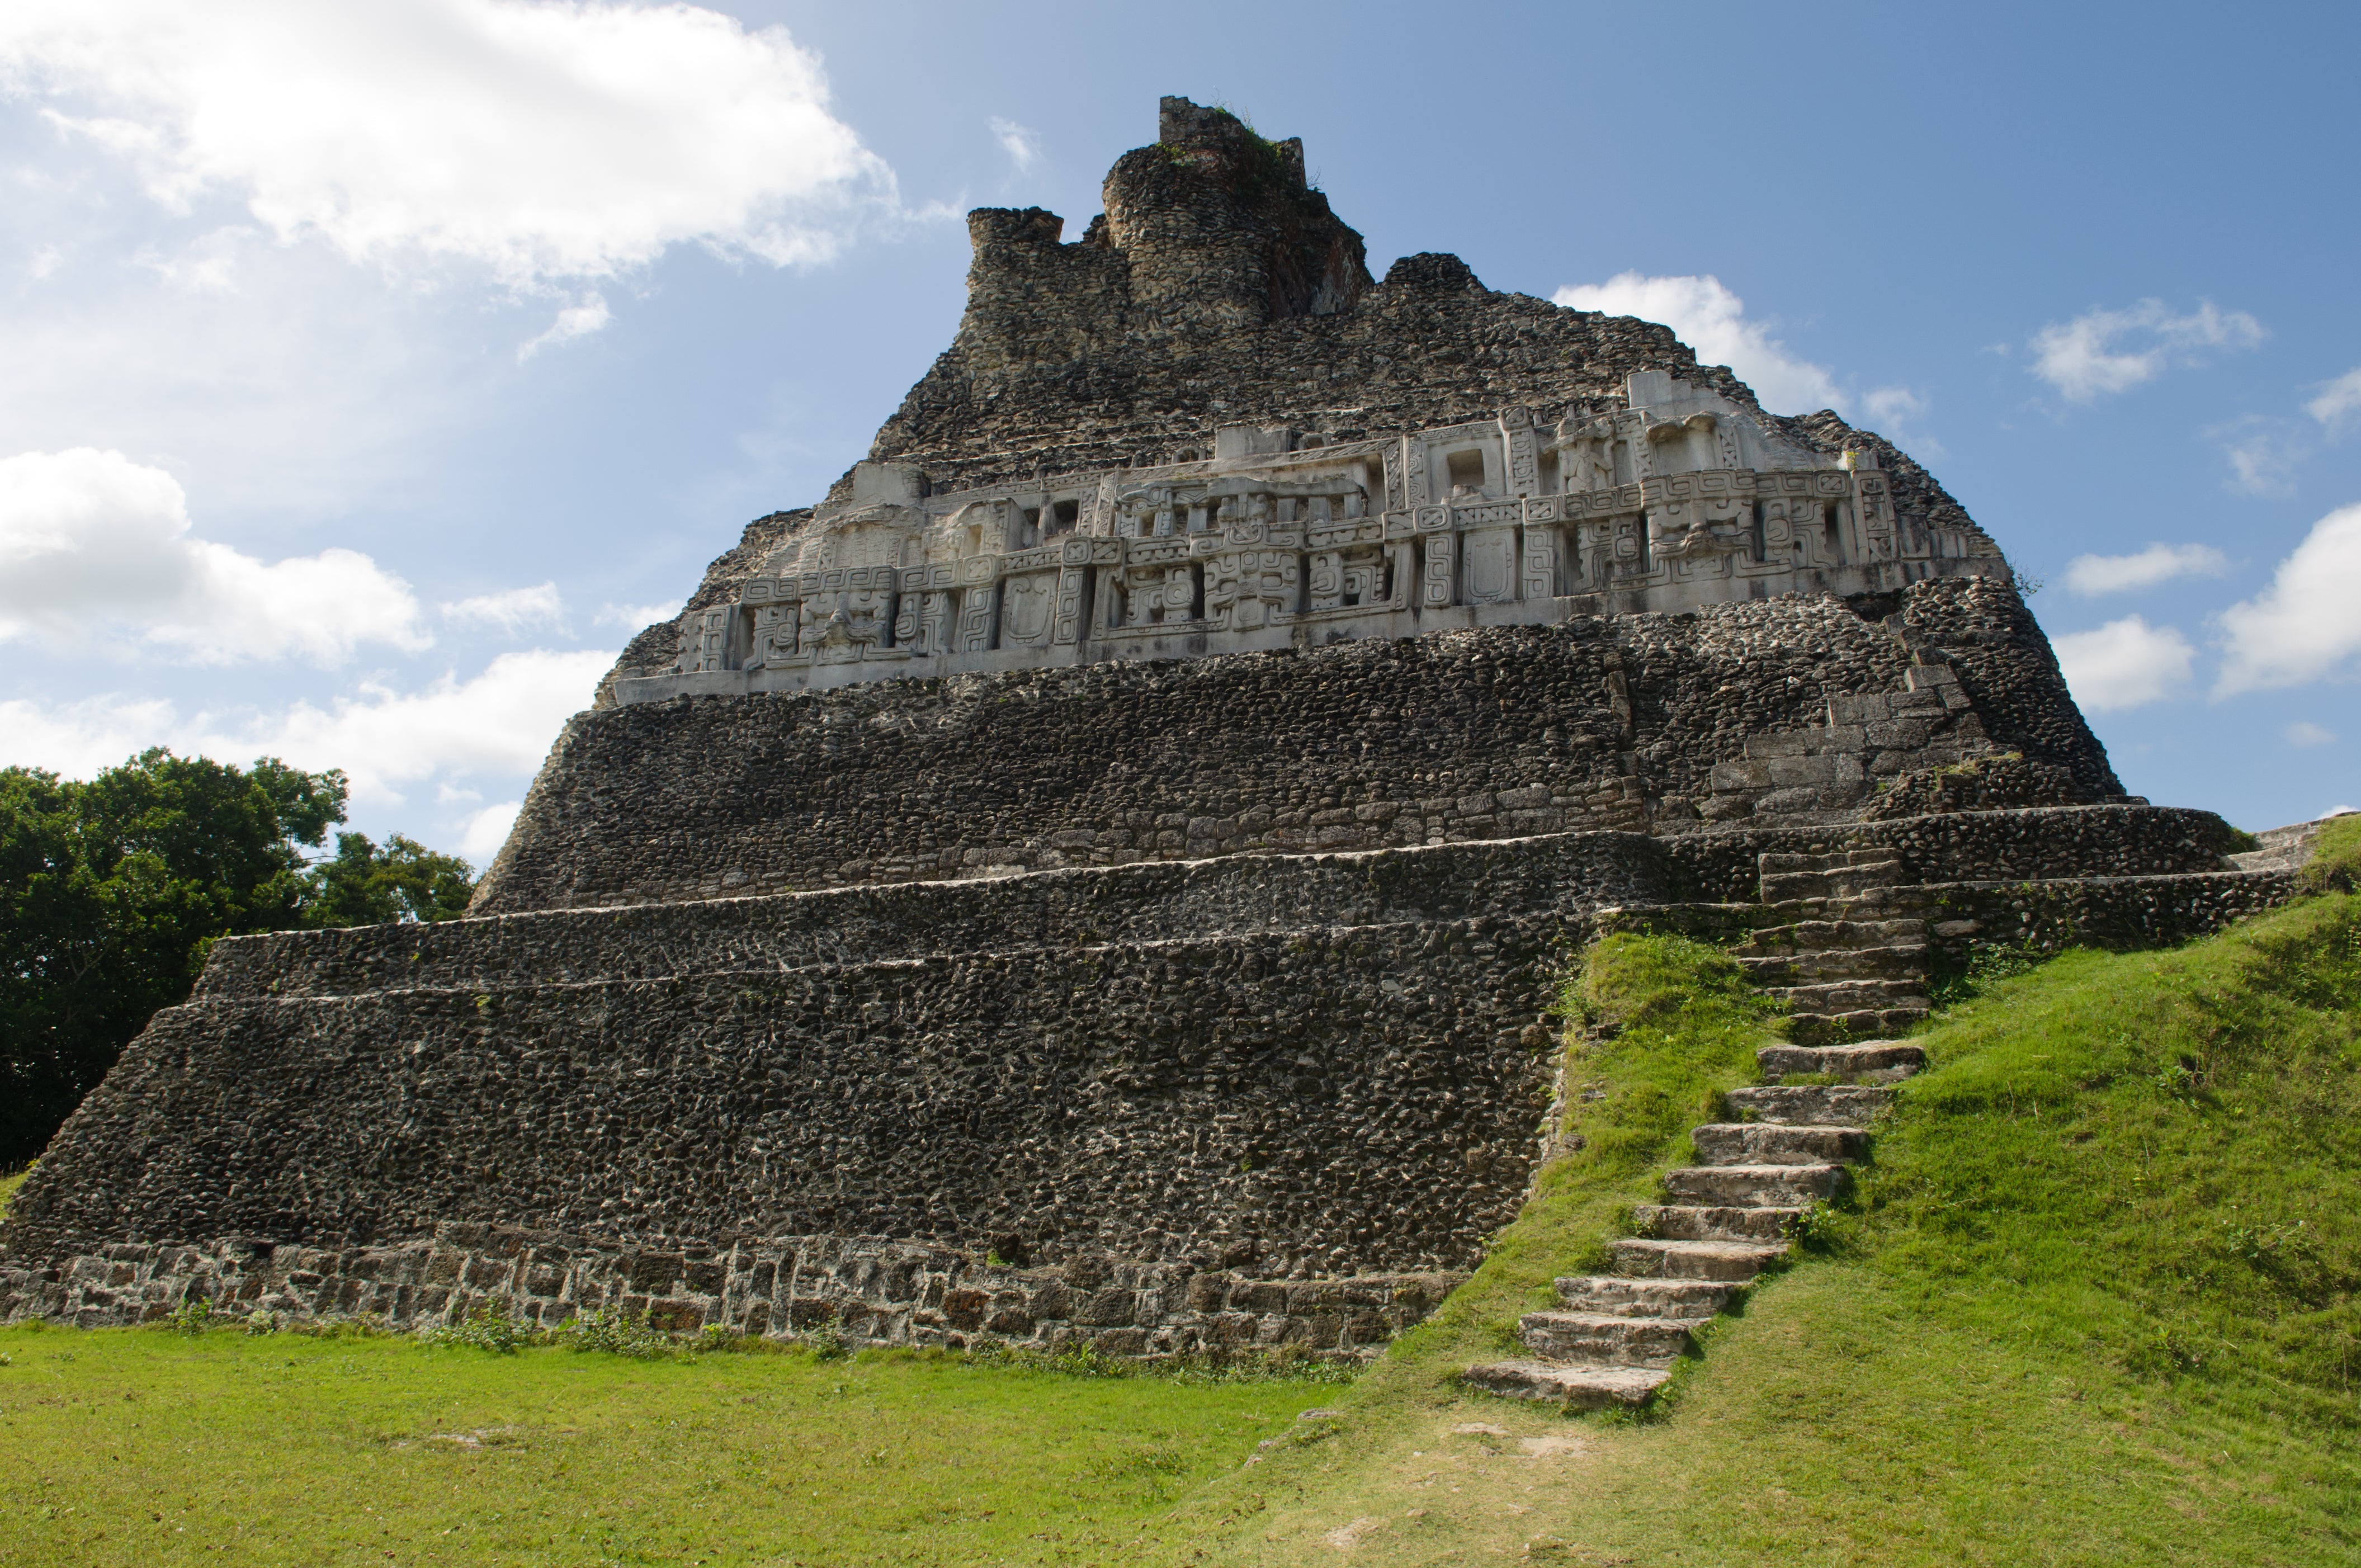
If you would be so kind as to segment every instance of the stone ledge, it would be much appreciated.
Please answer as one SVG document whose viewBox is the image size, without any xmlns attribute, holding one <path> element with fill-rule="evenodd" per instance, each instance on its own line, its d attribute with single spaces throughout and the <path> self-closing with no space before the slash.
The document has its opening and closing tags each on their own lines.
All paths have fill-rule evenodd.
<svg viewBox="0 0 2361 1568">
<path fill-rule="evenodd" d="M 459 1321 L 481 1309 L 543 1329 L 610 1306 L 676 1332 L 719 1325 L 758 1337 L 785 1338 L 832 1323 L 852 1343 L 967 1348 L 996 1343 L 1055 1352 L 1082 1346 L 1128 1357 L 1290 1349 L 1330 1358 L 1364 1359 L 1433 1310 L 1466 1276 L 1442 1271 L 1268 1279 L 1237 1270 L 1091 1255 L 1043 1269 L 1009 1266 L 959 1251 L 875 1237 L 818 1235 L 618 1245 L 557 1233 L 446 1222 L 429 1237 L 387 1245 L 327 1250 L 232 1236 L 198 1244 L 120 1244 L 41 1269 L 0 1262 L 0 1322 L 41 1318 L 91 1327 L 137 1324 L 164 1317 L 182 1302 L 209 1298 L 222 1312 L 275 1311 L 300 1320 L 364 1316 L 402 1331 Z"/>
</svg>

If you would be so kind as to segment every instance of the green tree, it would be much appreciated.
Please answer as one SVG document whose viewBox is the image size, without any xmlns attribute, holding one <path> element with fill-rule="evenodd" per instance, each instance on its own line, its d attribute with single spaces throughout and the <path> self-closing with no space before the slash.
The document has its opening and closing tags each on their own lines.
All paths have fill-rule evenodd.
<svg viewBox="0 0 2361 1568">
<path fill-rule="evenodd" d="M 307 906 L 308 924 L 333 927 L 445 920 L 463 915 L 475 889 L 470 868 L 461 859 L 432 851 L 400 833 L 392 836 L 381 850 L 363 833 L 339 833 L 336 857 L 315 863 L 309 873 L 315 890 Z"/>
<path fill-rule="evenodd" d="M 381 852 L 360 835 L 339 835 L 339 854 L 314 866 L 303 852 L 346 818 L 346 781 L 341 772 L 308 773 L 267 757 L 247 769 L 154 749 L 81 783 L 39 769 L 0 768 L 0 1168 L 31 1158 L 158 1009 L 184 1000 L 215 938 L 313 925 L 441 918 L 462 912 L 470 889 L 466 865 L 398 837 Z"/>
</svg>

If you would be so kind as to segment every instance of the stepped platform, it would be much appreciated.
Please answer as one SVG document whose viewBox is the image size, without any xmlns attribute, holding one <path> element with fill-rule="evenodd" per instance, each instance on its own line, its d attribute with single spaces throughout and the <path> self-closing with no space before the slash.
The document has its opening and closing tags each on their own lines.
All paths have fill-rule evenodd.
<svg viewBox="0 0 2361 1568">
<path fill-rule="evenodd" d="M 1782 1263 L 1791 1250 L 1794 1227 L 1809 1208 L 1838 1191 L 1847 1166 L 1868 1156 L 1872 1133 L 1846 1117 L 1883 1108 L 1891 1093 L 1827 1081 L 1816 1085 L 1737 1090 L 1730 1100 L 1754 1120 L 1699 1126 L 1691 1133 L 1697 1163 L 1665 1173 L 1666 1204 L 1638 1207 L 1632 1219 L 1642 1233 L 1611 1246 L 1612 1275 L 1559 1278 L 1554 1286 L 1567 1310 L 1527 1313 L 1518 1332 L 1531 1357 L 1470 1366 L 1463 1380 L 1477 1391 L 1578 1409 L 1629 1408 L 1644 1404 L 1670 1379 L 1675 1363 L 1695 1349 L 1694 1328 L 1730 1306 L 1746 1286 Z M 1830 1080 L 1889 1071 L 1906 1077 L 1924 1066 L 1924 1054 L 1916 1047 L 1881 1042 L 1829 1047 L 1779 1047 L 1763 1050 L 1758 1066 L 1767 1079 L 1801 1073 Z"/>
<path fill-rule="evenodd" d="M 1796 951 L 1850 937 L 1892 953 L 1909 940 L 1904 920 L 1694 901 L 1735 857 L 1834 855 L 1853 833 L 1903 842 L 1934 826 L 1905 820 L 1808 833 L 1734 827 L 1669 838 L 1612 831 L 1312 855 L 1246 855 L 618 907 L 533 911 L 451 923 L 234 938 L 218 944 L 190 1003 L 160 1014 L 18 1198 L 0 1269 L 0 1312 L 117 1322 L 158 1313 L 192 1289 L 279 1308 L 447 1315 L 489 1300 L 539 1318 L 624 1299 L 672 1319 L 780 1332 L 823 1310 L 891 1343 L 1102 1343 L 1148 1355 L 1268 1341 L 1363 1355 L 1408 1318 L 1274 1309 L 1242 1329 L 1231 1299 L 1298 1301 L 1307 1281 L 1413 1306 L 1479 1260 L 1481 1238 L 1514 1213 L 1536 1165 L 1550 1076 L 1549 965 L 1593 929 L 1648 916 Z M 1827 1193 L 1851 1146 L 1846 1122 L 1826 1135 L 1702 1128 L 1752 1153 L 1696 1175 L 1624 1260 L 1634 1274 L 1705 1281 L 1744 1277 L 1781 1217 Z M 2186 863 L 2186 815 L 2111 806 L 2016 813 L 1990 841 L 2033 859 L 2103 824 L 2131 863 Z M 2290 873 L 2271 870 L 2115 878 L 2116 886 L 2203 885 L 2212 903 L 2273 898 Z M 1164 1281 L 1137 1305 L 1060 1317 L 1082 1280 L 1133 1269 Z M 827 1263 L 897 1246 L 935 1261 L 900 1270 Z M 802 1282 L 785 1303 L 744 1275 L 765 1258 Z M 1004 1304 L 980 1316 L 928 1303 L 975 1289 Z"/>
<path fill-rule="evenodd" d="M 750 522 L 669 620 L 641 631 L 556 741 L 465 921 L 222 940 L 185 1004 L 162 1010 L 56 1136 L 0 1227 L 0 1316 L 128 1322 L 191 1299 L 431 1323 L 486 1307 L 543 1322 L 600 1306 L 774 1335 L 831 1321 L 869 1343 L 1085 1345 L 1146 1356 L 1262 1344 L 1359 1357 L 1431 1308 L 1519 1208 L 1553 1142 L 1557 976 L 1586 938 L 1632 925 L 1720 941 L 1792 1006 L 1798 1049 L 1923 1017 L 1933 978 L 1982 946 L 2178 940 L 2288 896 L 2292 858 L 2253 858 L 2220 818 L 2125 796 L 1990 536 L 1905 453 L 1830 414 L 1784 419 L 1660 327 L 1487 290 L 1455 257 L 1408 256 L 1374 278 L 1360 239 L 1303 179 L 1302 148 L 1177 97 L 1105 181 L 1104 216 L 1071 244 L 1053 213 L 980 209 L 960 335 L 824 499 Z M 1853 1087 L 1766 1084 L 1752 1123 L 1705 1131 L 1720 1162 L 1677 1175 L 1616 1276 L 1534 1328 L 1552 1346 L 1658 1360 L 1678 1336 L 1621 1321 L 1647 1302 L 1668 1322 L 1775 1257 L 1784 1218 L 1835 1189 L 1872 1099 Z M 1614 1361 L 1583 1372 L 1500 1372 L 1575 1398 L 1642 1398 L 1662 1369 Z"/>
</svg>

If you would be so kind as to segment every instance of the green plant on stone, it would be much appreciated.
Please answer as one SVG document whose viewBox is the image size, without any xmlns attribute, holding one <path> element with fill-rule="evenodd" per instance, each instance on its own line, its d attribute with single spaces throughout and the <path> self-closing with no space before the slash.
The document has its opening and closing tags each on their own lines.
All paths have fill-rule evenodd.
<svg viewBox="0 0 2361 1568">
<path fill-rule="evenodd" d="M 652 1325 L 645 1309 L 635 1314 L 628 1312 L 619 1304 L 609 1304 L 567 1321 L 558 1332 L 577 1352 L 601 1352 L 640 1359 L 660 1359 L 675 1353 L 679 1347 L 670 1335 Z"/>
<path fill-rule="evenodd" d="M 2361 892 L 2361 812 L 2334 817 L 2323 824 L 2314 843 L 2312 855 L 2300 874 L 2300 883 L 2308 893 Z"/>
<path fill-rule="evenodd" d="M 279 1314 L 269 1310 L 258 1308 L 248 1313 L 243 1323 L 244 1332 L 250 1336 L 265 1336 L 278 1332 L 280 1326 Z"/>
<path fill-rule="evenodd" d="M 2043 950 L 2028 938 L 2015 944 L 1989 944 L 1977 947 L 1963 968 L 1938 977 L 1930 988 L 1930 1000 L 1938 1010 L 1981 996 L 1997 982 L 2033 971 L 2055 955 Z"/>
<path fill-rule="evenodd" d="M 490 1303 L 482 1303 L 459 1322 L 448 1322 L 432 1327 L 420 1335 L 422 1342 L 434 1346 L 478 1348 L 497 1354 L 512 1354 L 531 1338 L 528 1328 L 504 1313 L 495 1312 Z"/>
<path fill-rule="evenodd" d="M 164 1325 L 173 1332 L 191 1336 L 200 1335 L 212 1326 L 216 1314 L 212 1297 L 185 1297 L 163 1320 Z"/>
<path fill-rule="evenodd" d="M 843 1359 L 851 1353 L 838 1313 L 832 1310 L 827 1319 L 801 1336 L 817 1358 L 823 1360 Z"/>
</svg>

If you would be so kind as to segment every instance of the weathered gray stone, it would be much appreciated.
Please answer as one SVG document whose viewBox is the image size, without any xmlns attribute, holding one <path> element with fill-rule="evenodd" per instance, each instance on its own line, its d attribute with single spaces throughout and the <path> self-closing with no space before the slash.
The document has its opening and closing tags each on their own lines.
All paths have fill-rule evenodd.
<svg viewBox="0 0 2361 1568">
<path fill-rule="evenodd" d="M 1698 1161 L 1707 1166 L 1823 1165 L 1849 1162 L 1865 1155 L 1869 1135 L 1856 1127 L 1819 1125 L 1785 1126 L 1753 1123 L 1708 1124 L 1692 1130 L 1692 1140 Z"/>
<path fill-rule="evenodd" d="M 1864 1126 L 1891 1105 L 1894 1091 L 1887 1088 L 1853 1085 L 1810 1085 L 1788 1087 L 1752 1087 L 1730 1091 L 1725 1097 L 1730 1109 L 1742 1117 L 1767 1123 L 1803 1125 Z"/>
<path fill-rule="evenodd" d="M 1618 1268 L 1635 1276 L 1736 1282 L 1750 1280 L 1786 1253 L 1786 1245 L 1719 1241 L 1695 1241 L 1630 1238 L 1612 1244 L 1611 1254 Z"/>
<path fill-rule="evenodd" d="M 1883 1040 L 1823 1047 L 1780 1046 L 1768 1047 L 1757 1052 L 1759 1067 L 1769 1077 L 1826 1073 L 1838 1080 L 1861 1078 L 1870 1073 L 1921 1070 L 1927 1062 L 1924 1048 L 1914 1044 Z"/>
<path fill-rule="evenodd" d="M 1557 1359 L 1576 1359 L 1592 1365 L 1666 1366 L 1691 1347 L 1688 1321 L 1567 1310 L 1528 1313 L 1520 1320 L 1521 1338 L 1538 1355 Z"/>
<path fill-rule="evenodd" d="M 1799 1206 L 1833 1196 L 1843 1181 L 1842 1167 L 1833 1164 L 1760 1164 L 1687 1167 L 1666 1172 L 1664 1182 L 1667 1194 L 1677 1202 L 1708 1206 L 1732 1205 Z"/>
<path fill-rule="evenodd" d="M 1565 1365 L 1539 1361 L 1510 1361 L 1470 1366 L 1462 1376 L 1469 1387 L 1503 1397 L 1546 1402 L 1559 1402 L 1573 1409 L 1642 1407 L 1672 1376 L 1669 1369 L 1597 1365 Z"/>
</svg>

